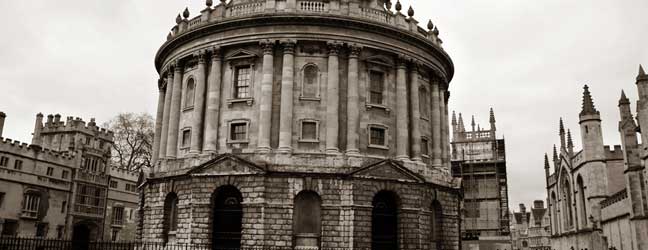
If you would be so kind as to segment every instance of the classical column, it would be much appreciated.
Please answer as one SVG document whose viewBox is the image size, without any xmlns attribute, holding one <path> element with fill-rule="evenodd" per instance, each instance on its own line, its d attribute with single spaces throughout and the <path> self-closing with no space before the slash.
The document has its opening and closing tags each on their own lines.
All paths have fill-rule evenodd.
<svg viewBox="0 0 648 250">
<path fill-rule="evenodd" d="M 440 108 L 441 104 L 439 84 L 438 80 L 434 80 L 431 85 L 432 103 L 432 115 L 431 119 L 432 125 L 432 166 L 438 167 L 442 165 L 441 155 L 442 153 L 442 146 L 443 140 L 441 136 L 441 124 L 442 126 L 441 117 L 441 110 Z"/>
<path fill-rule="evenodd" d="M 170 112 L 173 86 L 174 72 L 169 67 L 167 70 L 167 77 L 165 89 L 164 106 L 163 110 L 162 123 L 161 135 L 159 151 L 159 158 L 165 158 L 166 156 L 168 140 L 168 133 Z"/>
<path fill-rule="evenodd" d="M 411 156 L 414 161 L 421 161 L 421 142 L 420 119 L 419 92 L 418 90 L 419 86 L 418 80 L 419 76 L 418 71 L 418 62 L 414 60 L 411 67 L 410 74 L 410 102 L 411 134 Z"/>
<path fill-rule="evenodd" d="M 267 153 L 271 151 L 270 144 L 271 119 L 273 76 L 274 67 L 273 66 L 273 54 L 274 42 L 267 40 L 260 42 L 260 45 L 263 49 L 262 82 L 261 83 L 261 92 L 259 96 L 260 100 L 259 104 L 258 139 L 257 151 L 261 153 Z"/>
<path fill-rule="evenodd" d="M 169 122 L 166 154 L 168 158 L 175 158 L 177 155 L 178 144 L 179 124 L 182 86 L 183 68 L 179 63 L 176 63 L 173 81 L 173 87 L 171 99 L 171 105 L 169 115 Z"/>
<path fill-rule="evenodd" d="M 358 58 L 362 48 L 356 45 L 353 45 L 349 47 L 351 50 L 349 55 L 348 66 L 347 112 L 347 138 L 346 155 L 359 155 L 359 150 L 358 146 L 359 142 L 359 133 L 358 135 L 360 116 L 359 90 L 358 67 Z"/>
<path fill-rule="evenodd" d="M 203 153 L 216 153 L 217 151 L 218 130 L 220 103 L 221 81 L 221 72 L 222 62 L 220 48 L 216 47 L 212 50 L 211 63 L 211 67 L 208 78 L 207 95 L 207 104 L 205 115 L 204 137 L 203 146 Z"/>
<path fill-rule="evenodd" d="M 158 81 L 158 88 L 159 92 L 158 99 L 156 116 L 155 127 L 153 147 L 152 159 L 151 163 L 155 166 L 159 155 L 160 147 L 161 135 L 163 119 L 164 106 L 165 94 L 165 87 L 164 79 L 160 78 Z"/>
<path fill-rule="evenodd" d="M 447 165 L 447 152 L 448 148 L 446 135 L 447 135 L 448 126 L 446 117 L 446 113 L 445 92 L 444 88 L 440 86 L 439 91 L 439 101 L 440 105 L 438 108 L 440 113 L 441 129 L 440 137 L 441 139 L 441 154 L 440 156 L 443 168 Z"/>
<path fill-rule="evenodd" d="M 326 98 L 327 102 L 326 117 L 326 152 L 329 154 L 339 154 L 338 142 L 339 120 L 339 60 L 338 55 L 340 47 L 340 44 L 335 42 L 328 43 L 329 50 L 328 61 L 328 69 L 327 94 Z"/>
<path fill-rule="evenodd" d="M 444 131 L 444 135 L 443 133 L 444 138 L 445 154 L 444 154 L 446 165 L 447 168 L 450 169 L 451 162 L 450 161 L 451 157 L 450 156 L 451 151 L 450 153 L 449 124 L 449 116 L 448 107 L 449 95 L 449 91 L 445 90 L 447 91 L 444 91 L 444 97 L 443 101 L 444 105 L 444 113 L 443 117 L 444 117 L 443 123 Z M 446 89 L 447 89 L 447 84 L 444 85 L 446 85 Z"/>
<path fill-rule="evenodd" d="M 281 91 L 280 114 L 280 121 L 279 144 L 278 151 L 282 153 L 291 153 L 292 138 L 293 130 L 292 132 L 293 114 L 293 95 L 294 73 L 294 56 L 295 42 L 289 40 L 282 43 L 283 47 L 283 63 L 282 74 Z"/>
<path fill-rule="evenodd" d="M 407 97 L 406 70 L 406 58 L 399 57 L 398 60 L 396 80 L 396 159 L 403 160 L 408 158 L 407 152 L 408 142 L 408 124 L 407 119 L 408 115 L 407 106 Z"/>
<path fill-rule="evenodd" d="M 196 84 L 195 89 L 195 94 L 193 114 L 192 120 L 191 141 L 190 149 L 189 153 L 194 155 L 201 153 L 202 145 L 203 133 L 203 126 L 204 122 L 203 118 L 205 107 L 206 72 L 206 68 L 205 53 L 202 51 L 197 55 L 198 59 L 198 64 L 197 71 L 195 75 L 195 80 Z"/>
</svg>

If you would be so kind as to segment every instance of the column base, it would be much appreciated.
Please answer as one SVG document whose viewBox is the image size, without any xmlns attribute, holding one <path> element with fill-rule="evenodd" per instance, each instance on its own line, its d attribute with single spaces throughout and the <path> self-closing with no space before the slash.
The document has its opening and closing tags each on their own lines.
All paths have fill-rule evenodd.
<svg viewBox="0 0 648 250">
<path fill-rule="evenodd" d="M 327 148 L 326 150 L 326 154 L 331 155 L 341 155 L 341 154 L 338 148 Z"/>
<path fill-rule="evenodd" d="M 359 150 L 357 149 L 348 149 L 350 150 L 346 150 L 346 152 L 345 152 L 347 156 L 356 157 L 360 157 L 361 155 Z"/>
<path fill-rule="evenodd" d="M 292 153 L 292 148 L 290 147 L 279 147 L 276 151 L 277 153 L 284 154 L 288 154 Z"/>
<path fill-rule="evenodd" d="M 409 156 L 405 155 L 398 155 L 400 156 L 396 156 L 395 159 L 398 160 L 407 161 L 409 160 Z"/>
<path fill-rule="evenodd" d="M 194 157 L 199 155 L 200 153 L 200 151 L 192 150 L 190 150 L 188 154 L 185 156 L 190 157 Z"/>
<path fill-rule="evenodd" d="M 215 150 L 203 150 L 202 154 L 199 155 L 204 156 L 208 156 L 217 154 L 217 151 Z"/>
<path fill-rule="evenodd" d="M 257 147 L 257 150 L 256 148 L 255 153 L 266 154 L 270 153 L 271 152 L 271 148 L 269 147 Z"/>
<path fill-rule="evenodd" d="M 415 162 L 420 162 L 418 163 L 422 162 L 422 158 L 420 157 L 415 157 L 411 159 L 411 160 Z"/>
</svg>

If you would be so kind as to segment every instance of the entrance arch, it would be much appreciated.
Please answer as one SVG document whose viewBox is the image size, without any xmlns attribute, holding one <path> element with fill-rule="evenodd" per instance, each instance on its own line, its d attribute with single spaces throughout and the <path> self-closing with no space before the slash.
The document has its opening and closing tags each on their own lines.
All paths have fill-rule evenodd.
<svg viewBox="0 0 648 250">
<path fill-rule="evenodd" d="M 398 199 L 395 193 L 387 191 L 380 191 L 375 195 L 372 203 L 373 207 L 372 212 L 372 250 L 398 250 L 398 205 L 397 201 Z"/>
<path fill-rule="evenodd" d="M 73 225 L 72 238 L 72 250 L 85 250 L 89 249 L 89 244 L 93 236 L 96 232 L 96 225 L 85 222 L 81 222 Z"/>
<path fill-rule="evenodd" d="M 227 186 L 222 186 L 216 189 L 212 196 L 213 211 L 212 232 L 212 247 L 214 250 L 219 249 L 239 249 L 241 245 L 242 218 L 243 214 L 241 202 L 242 202 L 242 195 L 236 187 L 229 185 Z"/>
</svg>

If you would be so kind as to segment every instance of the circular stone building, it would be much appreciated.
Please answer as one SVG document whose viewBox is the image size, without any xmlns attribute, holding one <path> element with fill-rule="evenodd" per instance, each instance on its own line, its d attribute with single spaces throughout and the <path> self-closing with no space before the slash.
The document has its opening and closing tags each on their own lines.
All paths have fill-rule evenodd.
<svg viewBox="0 0 648 250">
<path fill-rule="evenodd" d="M 460 182 L 450 176 L 448 126 L 448 84 L 453 75 L 453 62 L 442 48 L 437 29 L 430 21 L 426 29 L 419 27 L 412 8 L 403 13 L 401 4 L 382 0 L 222 0 L 215 6 L 208 0 L 206 8 L 192 19 L 187 9 L 176 18 L 176 24 L 157 53 L 154 63 L 160 75 L 154 151 L 155 166 L 143 186 L 140 235 L 144 242 L 205 244 L 214 249 L 274 247 L 278 249 L 459 249 L 459 230 Z"/>
</svg>

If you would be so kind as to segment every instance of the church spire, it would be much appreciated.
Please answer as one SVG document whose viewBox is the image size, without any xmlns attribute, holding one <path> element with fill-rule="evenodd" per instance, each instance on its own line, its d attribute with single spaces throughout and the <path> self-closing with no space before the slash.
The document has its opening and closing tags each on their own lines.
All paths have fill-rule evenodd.
<svg viewBox="0 0 648 250">
<path fill-rule="evenodd" d="M 580 112 L 580 116 L 587 115 L 599 115 L 599 111 L 597 111 L 594 105 L 589 88 L 587 85 L 585 85 L 583 94 L 582 111 Z"/>
<path fill-rule="evenodd" d="M 491 127 L 490 129 L 494 131 L 496 128 L 495 124 L 496 122 L 494 112 L 492 106 L 490 109 L 490 113 L 489 122 Z"/>
<path fill-rule="evenodd" d="M 460 132 L 465 132 L 465 127 L 464 122 L 462 117 L 462 113 L 459 113 L 458 122 L 458 124 Z"/>
<path fill-rule="evenodd" d="M 621 91 L 621 96 L 619 100 L 619 104 L 618 105 L 620 106 L 625 105 L 629 105 L 630 103 L 629 99 L 626 96 L 624 92 L 624 90 Z"/>
<path fill-rule="evenodd" d="M 563 121 L 561 117 L 559 120 L 559 129 L 560 145 L 560 149 L 561 151 L 565 149 L 566 149 L 565 138 L 565 131 Z"/>
</svg>

